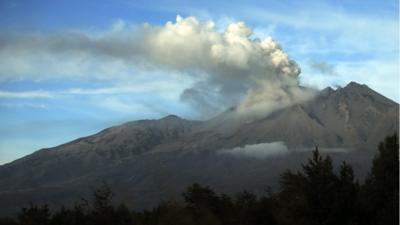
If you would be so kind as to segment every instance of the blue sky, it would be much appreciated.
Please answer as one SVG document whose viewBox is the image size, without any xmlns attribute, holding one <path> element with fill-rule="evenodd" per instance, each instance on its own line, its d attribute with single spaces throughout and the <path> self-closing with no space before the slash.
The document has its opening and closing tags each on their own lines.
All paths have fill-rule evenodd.
<svg viewBox="0 0 400 225">
<path fill-rule="evenodd" d="M 127 121 L 146 118 L 157 118 L 170 114 L 176 114 L 186 118 L 201 118 L 197 110 L 181 100 L 181 93 L 196 82 L 195 76 L 184 76 L 179 72 L 159 68 L 149 70 L 142 66 L 133 66 L 115 58 L 98 57 L 94 59 L 78 53 L 72 57 L 66 53 L 56 55 L 38 50 L 42 45 L 35 45 L 36 37 L 57 36 L 76 31 L 92 37 L 105 36 L 110 33 L 128 35 L 144 23 L 160 28 L 170 21 L 175 21 L 177 14 L 184 17 L 193 16 L 202 22 L 213 20 L 219 32 L 223 32 L 229 23 L 243 21 L 254 31 L 250 37 L 264 39 L 270 35 L 301 68 L 300 81 L 302 85 L 318 88 L 342 86 L 353 80 L 365 84 L 399 103 L 399 1 L 353 1 L 349 0 L 313 1 L 157 1 L 151 2 L 134 0 L 98 1 L 2 0 L 0 7 L 0 164 L 11 161 L 41 148 L 54 146 L 79 137 L 92 134 L 104 128 Z M 17 38 L 25 35 L 28 43 L 19 43 L 15 51 L 5 51 L 10 48 L 8 37 Z M 59 40 L 54 37 L 43 40 Z"/>
</svg>

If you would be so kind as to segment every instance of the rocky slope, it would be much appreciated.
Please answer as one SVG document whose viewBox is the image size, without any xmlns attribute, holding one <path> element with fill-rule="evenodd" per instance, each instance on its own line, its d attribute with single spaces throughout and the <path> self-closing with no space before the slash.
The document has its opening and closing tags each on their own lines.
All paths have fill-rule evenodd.
<svg viewBox="0 0 400 225">
<path fill-rule="evenodd" d="M 355 167 L 357 174 L 362 175 L 367 170 L 377 144 L 386 135 L 399 130 L 399 105 L 365 86 L 353 82 L 345 87 L 336 90 L 326 88 L 310 101 L 278 110 L 268 115 L 249 120 L 236 117 L 234 107 L 213 119 L 201 122 L 185 120 L 173 115 L 157 120 L 143 120 L 131 122 L 106 129 L 94 135 L 76 140 L 53 148 L 43 149 L 13 162 L 0 167 L 0 214 L 11 214 L 28 202 L 46 202 L 52 205 L 71 204 L 82 196 L 86 196 L 98 182 L 106 181 L 116 190 L 118 199 L 134 203 L 134 207 L 145 208 L 158 203 L 161 199 L 176 197 L 185 186 L 195 181 L 211 185 L 218 190 L 228 192 L 236 192 L 245 188 L 258 192 L 264 191 L 268 186 L 277 187 L 279 174 L 288 168 L 296 168 L 308 155 L 311 148 L 316 145 L 324 149 L 345 149 L 331 153 L 335 159 L 350 161 Z M 218 153 L 220 151 L 262 143 L 279 142 L 283 143 L 291 153 L 258 159 Z"/>
</svg>

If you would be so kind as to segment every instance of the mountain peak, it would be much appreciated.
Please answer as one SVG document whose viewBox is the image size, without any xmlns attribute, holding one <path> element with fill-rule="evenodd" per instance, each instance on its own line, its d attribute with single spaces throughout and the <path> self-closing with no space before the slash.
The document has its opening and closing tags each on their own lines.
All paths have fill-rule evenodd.
<svg viewBox="0 0 400 225">
<path fill-rule="evenodd" d="M 335 91 L 334 89 L 333 89 L 329 86 L 327 87 L 320 91 L 322 92 L 320 93 L 329 94 Z"/>
<path fill-rule="evenodd" d="M 239 117 L 227 111 L 207 121 L 194 121 L 182 119 L 174 114 L 158 119 L 132 121 L 119 126 L 106 129 L 94 135 L 76 140 L 56 147 L 43 150 L 4 166 L 0 167 L 0 214 L 8 210 L 13 215 L 33 196 L 40 201 L 54 202 L 55 207 L 73 202 L 74 192 L 86 193 L 87 187 L 95 186 L 98 180 L 105 180 L 120 191 L 122 196 L 136 194 L 132 196 L 139 207 L 150 205 L 179 193 L 180 189 L 186 184 L 204 180 L 217 187 L 224 185 L 235 188 L 239 191 L 244 188 L 243 183 L 255 188 L 265 185 L 261 180 L 260 176 L 269 182 L 279 184 L 278 175 L 281 167 L 296 168 L 298 160 L 308 155 L 308 150 L 317 145 L 327 149 L 355 149 L 343 155 L 342 160 L 357 160 L 358 171 L 367 167 L 363 162 L 375 154 L 372 148 L 388 134 L 394 133 L 399 128 L 398 105 L 364 85 L 351 82 L 344 88 L 333 89 L 328 87 L 324 89 L 324 96 L 313 98 L 306 102 L 277 110 L 261 118 L 249 120 L 245 117 Z M 262 157 L 267 154 L 274 157 L 250 161 L 241 157 Z M 283 146 L 284 150 L 282 156 L 275 155 L 276 146 Z M 219 155 L 222 150 L 235 155 Z M 342 157 L 340 154 L 334 153 L 334 157 Z"/>
<path fill-rule="evenodd" d="M 368 88 L 368 86 L 364 84 L 360 84 L 356 82 L 352 81 L 351 82 L 347 84 L 344 88 L 344 89 L 348 89 L 361 88 Z"/>
<path fill-rule="evenodd" d="M 168 115 L 160 119 L 161 120 L 182 120 L 180 117 L 173 114 L 169 114 L 171 115 Z"/>
<path fill-rule="evenodd" d="M 329 91 L 330 92 L 335 90 L 329 86 L 325 88 L 321 91 Z"/>
<path fill-rule="evenodd" d="M 366 85 L 364 84 L 360 84 L 356 82 L 352 81 L 342 88 L 338 88 L 335 92 L 339 94 L 339 95 L 343 95 L 343 94 L 348 97 L 351 96 L 356 96 L 364 98 L 362 99 L 367 99 L 371 101 L 378 102 L 381 104 L 389 105 L 393 106 L 397 106 L 399 104 L 375 91 Z M 359 100 L 354 100 L 357 101 Z"/>
<path fill-rule="evenodd" d="M 353 94 L 358 94 L 367 95 L 365 94 L 372 95 L 378 95 L 380 94 L 376 92 L 364 84 L 360 84 L 356 82 L 353 81 L 349 83 L 344 87 L 342 88 L 338 88 L 337 91 L 350 94 L 355 95 Z"/>
</svg>

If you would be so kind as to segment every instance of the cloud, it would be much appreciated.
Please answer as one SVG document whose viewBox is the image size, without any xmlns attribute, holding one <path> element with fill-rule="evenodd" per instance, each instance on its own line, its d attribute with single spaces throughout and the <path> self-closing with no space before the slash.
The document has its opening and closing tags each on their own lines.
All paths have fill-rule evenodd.
<svg viewBox="0 0 400 225">
<path fill-rule="evenodd" d="M 178 83 L 173 83 L 165 81 L 155 80 L 157 81 L 149 81 L 144 85 L 139 83 L 123 84 L 109 86 L 96 88 L 76 88 L 53 90 L 45 90 L 23 91 L 0 91 L 0 98 L 54 98 L 66 96 L 81 95 L 99 95 L 97 96 L 106 95 L 136 94 L 152 93 L 155 92 L 162 93 L 164 98 L 173 98 L 178 95 L 182 88 Z"/>
<path fill-rule="evenodd" d="M 339 47 L 341 51 L 375 52 L 375 54 L 399 49 L 398 41 L 399 31 L 397 16 L 384 15 L 377 13 L 359 13 L 362 11 L 350 11 L 336 5 L 324 3 L 316 4 L 303 4 L 293 3 L 293 11 L 286 8 L 283 13 L 278 10 L 271 8 L 259 8 L 244 6 L 238 9 L 236 13 L 242 13 L 248 20 L 268 22 L 298 30 L 299 31 L 307 31 L 306 34 L 320 32 L 318 38 L 313 37 L 313 41 L 317 41 L 321 38 L 330 36 L 330 41 L 327 42 L 328 50 L 332 50 L 337 51 Z M 397 10 L 398 7 L 394 7 L 388 12 L 398 15 Z M 367 38 L 364 33 L 370 33 Z M 300 35 L 297 37 L 303 40 Z"/>
<path fill-rule="evenodd" d="M 42 103 L 37 104 L 31 103 L 27 103 L 14 102 L 10 103 L 0 103 L 0 108 L 14 109 L 17 108 L 21 109 L 24 108 L 31 108 L 42 109 L 46 109 L 47 107 L 47 105 Z"/>
<path fill-rule="evenodd" d="M 0 98 L 51 98 L 55 97 L 49 92 L 45 91 L 30 91 L 16 92 L 4 91 L 0 91 Z"/>
<path fill-rule="evenodd" d="M 314 70 L 322 74 L 331 75 L 337 75 L 337 72 L 334 65 L 328 63 L 323 61 L 319 61 L 311 60 L 309 62 L 309 66 Z"/>
<path fill-rule="evenodd" d="M 71 88 L 71 89 L 55 91 L 54 95 L 55 94 L 64 95 L 106 95 L 127 94 L 152 93 L 155 92 L 162 93 L 164 97 L 172 97 L 179 93 L 175 92 L 181 91 L 182 87 L 177 83 L 172 83 L 169 81 L 154 80 L 156 81 L 147 81 L 145 85 L 136 82 L 132 83 L 120 84 L 112 86 L 97 88 Z"/>
<path fill-rule="evenodd" d="M 262 143 L 251 145 L 246 145 L 243 147 L 236 147 L 232 149 L 219 150 L 217 154 L 227 154 L 246 157 L 263 159 L 272 156 L 279 155 L 283 155 L 289 153 L 289 151 L 286 145 L 282 142 L 272 142 L 270 143 Z"/>
<path fill-rule="evenodd" d="M 334 76 L 315 76 L 315 72 L 305 60 L 303 70 L 301 79 L 303 84 L 321 89 L 329 86 L 333 87 L 344 86 L 353 80 L 367 85 L 374 90 L 395 101 L 399 102 L 400 98 L 399 85 L 400 80 L 398 74 L 399 69 L 398 59 L 394 58 L 386 58 L 384 59 L 362 60 L 356 60 L 337 63 L 335 67 L 336 75 Z"/>
<path fill-rule="evenodd" d="M 138 112 L 144 112 L 149 115 L 151 114 L 151 111 L 146 107 L 142 104 L 140 104 L 133 102 L 127 102 L 122 99 L 115 97 L 106 97 L 101 101 L 97 103 L 98 106 L 109 109 L 114 111 L 123 112 L 127 113 L 134 114 Z"/>
<path fill-rule="evenodd" d="M 167 78 L 171 74 L 179 74 L 188 77 L 193 81 L 193 85 L 186 88 L 181 95 L 181 99 L 196 108 L 206 116 L 210 116 L 235 105 L 239 105 L 238 109 L 242 112 L 257 106 L 257 111 L 267 108 L 269 110 L 302 101 L 307 94 L 299 94 L 304 91 L 299 85 L 298 77 L 300 73 L 300 68 L 287 54 L 278 43 L 269 36 L 263 40 L 252 38 L 253 30 L 243 22 L 235 22 L 228 24 L 224 32 L 219 32 L 213 21 L 201 22 L 194 17 L 184 18 L 178 15 L 175 22 L 168 22 L 163 26 L 155 26 L 147 24 L 140 26 L 129 26 L 121 20 L 106 32 L 90 33 L 79 31 L 74 32 L 13 34 L 2 35 L 0 39 L 0 79 L 30 79 L 33 73 L 34 79 L 52 79 L 52 76 L 68 77 L 72 79 L 84 77 L 88 79 L 120 79 L 124 77 L 135 76 L 129 72 L 133 70 L 164 71 Z M 47 76 L 42 74 L 52 74 Z"/>
</svg>

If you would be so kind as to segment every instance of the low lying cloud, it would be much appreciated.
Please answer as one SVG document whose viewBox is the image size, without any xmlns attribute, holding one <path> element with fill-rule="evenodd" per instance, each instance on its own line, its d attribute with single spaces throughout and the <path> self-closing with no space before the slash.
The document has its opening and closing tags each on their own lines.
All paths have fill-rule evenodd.
<svg viewBox="0 0 400 225">
<path fill-rule="evenodd" d="M 277 155 L 283 155 L 289 153 L 289 151 L 286 145 L 282 142 L 272 142 L 270 143 L 262 143 L 251 145 L 246 145 L 243 147 L 236 147 L 232 149 L 228 149 L 220 150 L 219 149 L 218 154 L 228 154 L 243 157 L 257 158 L 261 159 Z"/>
<path fill-rule="evenodd" d="M 48 33 L 6 34 L 0 36 L 0 79 L 33 79 L 51 79 L 59 76 L 74 79 L 78 77 L 90 79 L 107 79 L 111 80 L 123 77 L 135 76 L 134 70 L 154 70 L 165 71 L 166 78 L 171 74 L 179 74 L 191 79 L 193 84 L 181 93 L 181 100 L 190 104 L 205 116 L 211 116 L 232 106 L 236 106 L 239 112 L 255 111 L 263 113 L 308 99 L 312 94 L 299 86 L 300 67 L 287 54 L 278 43 L 270 37 L 263 40 L 253 37 L 252 29 L 243 22 L 230 23 L 223 32 L 219 32 L 213 21 L 201 22 L 194 17 L 183 18 L 178 15 L 175 22 L 168 22 L 163 26 L 155 26 L 147 24 L 140 26 L 132 26 L 120 21 L 107 31 L 94 33 L 79 31 L 70 32 Z"/>
</svg>

